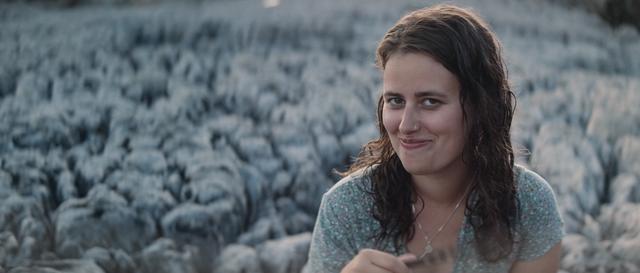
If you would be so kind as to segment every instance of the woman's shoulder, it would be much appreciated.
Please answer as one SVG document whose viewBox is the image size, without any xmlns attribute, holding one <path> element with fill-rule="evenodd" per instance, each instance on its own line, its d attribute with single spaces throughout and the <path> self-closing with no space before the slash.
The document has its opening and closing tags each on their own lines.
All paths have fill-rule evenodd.
<svg viewBox="0 0 640 273">
<path fill-rule="evenodd" d="M 372 187 L 371 180 L 371 168 L 364 168 L 356 171 L 342 178 L 325 193 L 323 198 L 336 202 L 357 202 L 370 197 L 369 193 Z"/>
<path fill-rule="evenodd" d="M 531 170 L 523 166 L 516 165 L 516 183 L 517 191 L 516 196 L 518 204 L 520 222 L 525 229 L 534 229 L 539 228 L 539 225 L 556 226 L 563 226 L 563 221 L 559 213 L 556 196 L 551 186 L 543 177 Z"/>
<path fill-rule="evenodd" d="M 523 166 L 516 165 L 515 175 L 516 175 L 517 198 L 519 211 L 518 216 L 518 232 L 522 239 L 518 251 L 517 260 L 521 260 L 528 261 L 536 259 L 544 254 L 561 240 L 564 235 L 564 222 L 558 209 L 555 193 L 550 185 L 543 177 L 531 170 Z"/>
<path fill-rule="evenodd" d="M 370 174 L 368 170 L 360 170 L 342 178 L 323 195 L 319 213 L 319 220 L 336 233 L 349 233 L 353 249 L 357 249 L 361 246 L 365 244 L 370 237 L 370 232 L 376 229 L 376 222 L 372 215 L 374 205 L 372 193 L 369 191 L 371 184 Z"/>
<path fill-rule="evenodd" d="M 529 201 L 537 202 L 537 199 L 546 198 L 546 199 L 553 198 L 555 204 L 555 195 L 551 186 L 542 176 L 522 165 L 516 164 L 514 168 L 515 179 L 517 192 L 517 196 L 520 202 Z"/>
</svg>

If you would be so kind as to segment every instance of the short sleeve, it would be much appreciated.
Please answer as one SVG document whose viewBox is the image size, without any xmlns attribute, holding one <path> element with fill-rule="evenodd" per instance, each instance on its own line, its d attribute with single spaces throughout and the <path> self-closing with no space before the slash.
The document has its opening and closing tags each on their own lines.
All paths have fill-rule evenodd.
<svg viewBox="0 0 640 273">
<path fill-rule="evenodd" d="M 552 188 L 546 180 L 534 172 L 527 170 L 522 170 L 518 177 L 518 198 L 520 213 L 519 233 L 521 236 L 519 243 L 519 249 L 517 260 L 524 261 L 529 261 L 534 260 L 544 255 L 554 246 L 561 241 L 564 234 L 564 223 L 558 210 L 556 198 Z"/>
<path fill-rule="evenodd" d="M 308 261 L 303 271 L 305 273 L 325 273 L 339 272 L 344 266 L 353 256 L 352 250 L 354 248 L 350 239 L 344 235 L 350 234 L 349 229 L 349 224 L 345 221 L 349 218 L 344 216 L 345 211 L 334 208 L 346 200 L 336 200 L 335 192 L 328 192 L 323 196 L 316 221 L 310 245 Z"/>
</svg>

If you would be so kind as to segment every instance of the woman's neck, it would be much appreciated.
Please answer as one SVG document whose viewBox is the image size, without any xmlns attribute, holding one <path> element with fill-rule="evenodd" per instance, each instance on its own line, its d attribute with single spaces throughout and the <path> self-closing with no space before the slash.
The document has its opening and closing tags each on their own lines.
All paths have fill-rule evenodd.
<svg viewBox="0 0 640 273">
<path fill-rule="evenodd" d="M 419 175 L 411 175 L 413 185 L 417 195 L 421 197 L 426 202 L 428 202 L 430 207 L 435 208 L 442 208 L 454 206 L 460 199 L 468 187 L 470 181 L 466 166 L 461 162 L 462 165 L 455 168 L 435 174 Z"/>
</svg>

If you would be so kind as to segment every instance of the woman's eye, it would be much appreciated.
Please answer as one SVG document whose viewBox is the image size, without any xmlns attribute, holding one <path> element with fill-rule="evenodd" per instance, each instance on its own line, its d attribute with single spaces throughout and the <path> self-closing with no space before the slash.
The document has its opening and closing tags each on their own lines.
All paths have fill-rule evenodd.
<svg viewBox="0 0 640 273">
<path fill-rule="evenodd" d="M 396 97 L 389 97 L 386 102 L 391 106 L 398 106 L 402 105 L 404 101 L 400 98 Z"/>
<path fill-rule="evenodd" d="M 428 107 L 433 107 L 439 105 L 441 102 L 439 100 L 435 99 L 426 98 L 428 99 L 423 100 L 423 105 L 424 105 Z"/>
</svg>

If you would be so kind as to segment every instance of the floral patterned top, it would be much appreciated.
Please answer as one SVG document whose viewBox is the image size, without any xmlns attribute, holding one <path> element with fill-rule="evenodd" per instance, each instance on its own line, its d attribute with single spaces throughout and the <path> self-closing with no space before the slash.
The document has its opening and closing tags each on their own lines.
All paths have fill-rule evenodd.
<svg viewBox="0 0 640 273">
<path fill-rule="evenodd" d="M 360 249 L 373 248 L 397 255 L 406 254 L 406 247 L 396 248 L 391 240 L 382 243 L 382 247 L 375 247 L 372 237 L 379 229 L 381 225 L 372 217 L 373 198 L 365 191 L 371 187 L 370 179 L 365 172 L 361 171 L 344 178 L 337 183 L 323 196 L 311 241 L 308 260 L 303 271 L 307 273 L 321 273 L 338 272 L 357 254 Z M 514 261 L 530 261 L 542 256 L 560 241 L 564 235 L 564 223 L 558 211 L 555 195 L 547 181 L 537 174 L 519 165 L 515 166 L 519 219 L 515 227 L 513 252 L 507 257 L 493 263 L 485 262 L 473 246 L 474 232 L 466 216 L 458 236 L 456 253 L 452 273 L 472 272 L 477 273 L 489 272 L 493 273 L 508 272 Z"/>
</svg>

